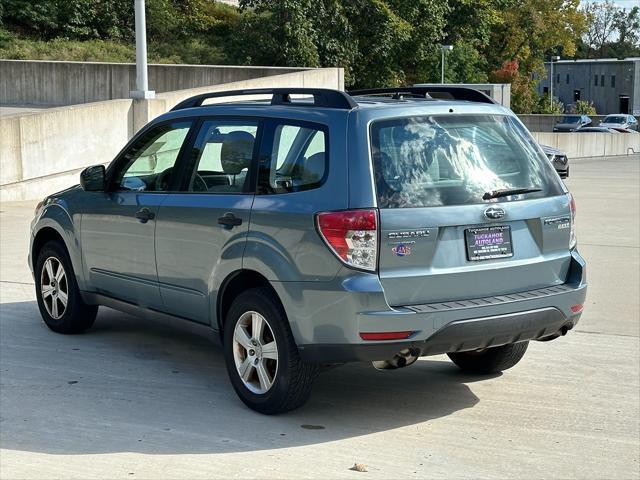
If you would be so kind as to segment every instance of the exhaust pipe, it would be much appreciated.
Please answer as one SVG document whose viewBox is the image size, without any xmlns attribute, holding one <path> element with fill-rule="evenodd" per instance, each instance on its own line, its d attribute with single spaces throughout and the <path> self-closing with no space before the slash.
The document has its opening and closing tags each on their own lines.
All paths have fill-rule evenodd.
<svg viewBox="0 0 640 480">
<path fill-rule="evenodd" d="M 420 355 L 421 351 L 416 348 L 406 348 L 397 353 L 392 359 L 379 361 L 373 361 L 372 363 L 375 368 L 379 370 L 384 370 L 397 369 L 407 367 L 416 362 Z"/>
<path fill-rule="evenodd" d="M 555 339 L 561 336 L 565 336 L 569 330 L 573 329 L 573 323 L 570 323 L 563 325 L 557 332 L 551 335 L 547 336 L 537 339 L 539 341 L 550 341 Z"/>
</svg>

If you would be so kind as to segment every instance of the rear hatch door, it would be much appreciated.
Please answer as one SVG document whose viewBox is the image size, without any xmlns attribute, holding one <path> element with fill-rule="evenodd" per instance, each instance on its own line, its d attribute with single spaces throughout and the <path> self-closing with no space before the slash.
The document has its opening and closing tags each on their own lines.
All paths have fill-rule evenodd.
<svg viewBox="0 0 640 480">
<path fill-rule="evenodd" d="M 530 290 L 564 283 L 570 262 L 569 243 L 571 217 L 568 199 L 557 176 L 541 150 L 520 123 L 508 115 L 441 115 L 403 118 L 373 122 L 371 129 L 371 146 L 380 219 L 379 275 L 389 304 L 395 306 L 474 299 Z"/>
</svg>

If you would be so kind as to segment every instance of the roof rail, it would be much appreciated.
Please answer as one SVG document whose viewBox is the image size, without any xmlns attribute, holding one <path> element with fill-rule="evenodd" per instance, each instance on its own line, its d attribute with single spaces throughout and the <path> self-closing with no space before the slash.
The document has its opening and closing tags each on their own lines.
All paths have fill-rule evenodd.
<svg viewBox="0 0 640 480">
<path fill-rule="evenodd" d="M 408 96 L 424 98 L 433 98 L 437 99 L 440 97 L 431 94 L 443 94 L 451 96 L 455 100 L 461 100 L 475 102 L 496 104 L 496 102 L 488 96 L 478 90 L 472 88 L 460 86 L 410 86 L 408 87 L 401 87 L 364 89 L 349 91 L 349 95 L 354 96 L 366 96 L 387 95 L 392 94 L 394 98 L 401 98 L 404 96 Z"/>
<path fill-rule="evenodd" d="M 315 88 L 266 88 L 262 89 L 252 89 L 225 91 L 205 93 L 191 97 L 179 103 L 170 110 L 173 111 L 201 106 L 205 100 L 213 98 L 219 98 L 236 96 L 255 95 L 272 95 L 271 105 L 311 106 L 350 110 L 358 106 L 358 105 L 349 95 L 342 91 L 329 89 Z M 291 96 L 295 94 L 305 94 L 313 97 L 313 103 L 298 102 L 292 101 Z"/>
</svg>

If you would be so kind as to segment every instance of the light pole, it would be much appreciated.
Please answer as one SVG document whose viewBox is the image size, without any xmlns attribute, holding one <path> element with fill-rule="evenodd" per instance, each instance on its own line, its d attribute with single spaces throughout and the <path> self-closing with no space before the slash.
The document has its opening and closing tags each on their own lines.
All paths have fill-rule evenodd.
<svg viewBox="0 0 640 480">
<path fill-rule="evenodd" d="M 553 67 L 554 61 L 556 61 L 560 60 L 560 56 L 551 56 L 550 67 L 550 110 L 552 113 L 553 109 L 553 84 L 554 80 L 553 71 Z"/>
<path fill-rule="evenodd" d="M 136 46 L 136 90 L 129 93 L 132 98 L 147 99 L 155 97 L 155 91 L 150 91 L 148 87 L 147 64 L 146 24 L 145 13 L 145 0 L 135 0 L 135 24 Z"/>
<path fill-rule="evenodd" d="M 451 45 L 441 45 L 441 83 L 444 84 L 445 82 L 445 52 L 449 50 L 449 52 L 453 50 L 453 46 Z"/>
</svg>

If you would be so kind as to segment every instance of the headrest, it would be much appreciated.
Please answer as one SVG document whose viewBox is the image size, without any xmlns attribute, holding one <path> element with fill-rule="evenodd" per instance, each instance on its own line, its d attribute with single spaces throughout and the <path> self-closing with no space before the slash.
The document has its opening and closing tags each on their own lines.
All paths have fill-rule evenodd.
<svg viewBox="0 0 640 480">
<path fill-rule="evenodd" d="M 325 152 L 318 152 L 307 158 L 304 162 L 304 168 L 302 173 L 302 177 L 305 183 L 308 184 L 319 182 L 325 174 Z"/>
<path fill-rule="evenodd" d="M 234 131 L 224 135 L 224 139 L 221 148 L 221 165 L 224 173 L 232 175 L 237 175 L 244 169 L 249 168 L 253 154 L 254 142 L 254 137 L 250 133 L 243 131 Z"/>
</svg>

